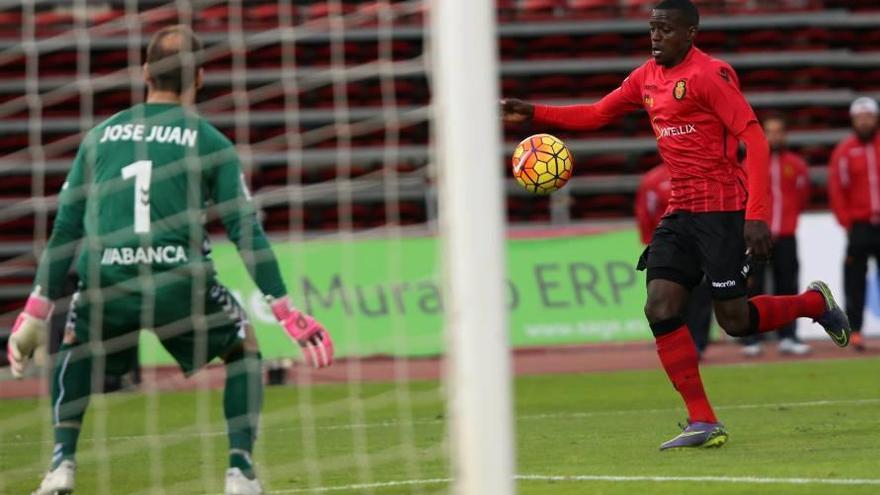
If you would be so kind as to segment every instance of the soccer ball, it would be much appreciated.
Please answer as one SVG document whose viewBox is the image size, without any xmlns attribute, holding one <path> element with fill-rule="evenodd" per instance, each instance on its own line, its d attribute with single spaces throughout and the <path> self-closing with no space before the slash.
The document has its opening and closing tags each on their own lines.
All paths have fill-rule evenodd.
<svg viewBox="0 0 880 495">
<path fill-rule="evenodd" d="M 544 195 L 552 193 L 563 187 L 572 176 L 572 156 L 569 150 L 561 140 L 549 134 L 536 134 L 521 141 L 514 152 L 512 158 L 512 169 L 514 177 L 529 192 Z"/>
</svg>

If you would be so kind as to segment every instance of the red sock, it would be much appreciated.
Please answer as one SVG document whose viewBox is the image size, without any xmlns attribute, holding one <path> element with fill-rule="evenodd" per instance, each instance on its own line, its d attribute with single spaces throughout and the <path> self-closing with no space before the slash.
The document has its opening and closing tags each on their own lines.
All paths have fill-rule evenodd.
<svg viewBox="0 0 880 495">
<path fill-rule="evenodd" d="M 698 364 L 699 360 L 697 350 L 687 326 L 683 325 L 674 331 L 656 338 L 656 346 L 661 362 L 675 389 L 679 392 L 686 404 L 690 421 L 715 423 L 717 420 L 704 390 L 699 371 Z"/>
<path fill-rule="evenodd" d="M 791 296 L 757 296 L 749 300 L 757 312 L 758 332 L 762 333 L 776 330 L 794 321 L 799 317 L 807 317 L 815 319 L 820 318 L 826 309 L 824 299 L 820 293 L 811 289 L 802 294 Z"/>
</svg>

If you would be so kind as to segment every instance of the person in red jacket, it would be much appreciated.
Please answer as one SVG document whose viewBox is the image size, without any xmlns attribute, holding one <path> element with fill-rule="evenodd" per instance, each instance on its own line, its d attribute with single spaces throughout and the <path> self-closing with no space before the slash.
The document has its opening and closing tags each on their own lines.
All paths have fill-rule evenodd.
<svg viewBox="0 0 880 495">
<path fill-rule="evenodd" d="M 671 176 L 666 166 L 662 164 L 653 168 L 643 176 L 636 194 L 635 205 L 635 214 L 642 243 L 646 246 L 650 244 L 653 233 L 666 213 L 671 193 Z M 712 318 L 711 301 L 711 293 L 708 282 L 705 278 L 692 292 L 688 301 L 683 318 L 689 328 L 698 353 L 702 357 L 708 345 Z"/>
<path fill-rule="evenodd" d="M 829 194 L 832 209 L 838 221 L 848 232 L 848 243 L 844 267 L 844 281 L 847 313 L 853 329 L 852 342 L 856 350 L 864 350 L 864 343 L 861 333 L 865 300 L 867 263 L 868 257 L 873 256 L 880 262 L 880 137 L 877 132 L 878 122 L 878 104 L 873 98 L 863 97 L 852 102 L 850 111 L 854 133 L 839 143 L 832 154 L 829 173 Z"/>
<path fill-rule="evenodd" d="M 765 119 L 763 124 L 771 152 L 770 164 L 771 202 L 770 229 L 774 240 L 774 249 L 769 260 L 773 284 L 773 293 L 777 295 L 796 295 L 798 288 L 799 266 L 795 233 L 800 213 L 808 205 L 810 194 L 810 181 L 806 162 L 798 155 L 786 149 L 786 122 L 780 116 L 772 116 Z M 778 347 L 780 353 L 802 355 L 810 352 L 810 346 L 797 340 L 795 323 L 793 322 L 782 327 L 778 333 L 780 341 Z M 754 296 L 765 293 L 766 277 L 765 264 L 755 264 L 750 280 L 750 294 Z M 762 335 L 743 338 L 743 354 L 750 357 L 759 355 L 764 351 L 760 342 Z"/>
<path fill-rule="evenodd" d="M 719 447 L 727 441 L 728 433 L 715 414 L 699 375 L 699 356 L 682 315 L 692 290 L 706 277 L 710 280 L 714 311 L 720 327 L 732 336 L 741 337 L 775 330 L 802 316 L 817 321 L 840 347 L 848 346 L 850 329 L 845 312 L 838 307 L 826 283 L 814 280 L 801 295 L 747 297 L 748 259 L 765 260 L 771 252 L 769 172 L 769 147 L 760 124 L 740 88 L 737 74 L 728 63 L 703 53 L 694 43 L 699 25 L 699 11 L 691 0 L 662 0 L 651 12 L 649 23 L 652 58 L 633 70 L 619 87 L 594 104 L 551 106 L 510 99 L 501 101 L 502 118 L 508 123 L 524 123 L 583 131 L 597 129 L 628 113 L 645 109 L 655 134 L 658 151 L 672 178 L 670 213 L 663 218 L 636 267 L 647 272 L 645 315 L 654 337 L 658 356 L 675 390 L 680 394 L 688 410 L 688 424 L 682 433 L 661 445 L 661 449 Z M 743 164 L 736 158 L 739 143 L 745 144 L 747 155 Z"/>
</svg>

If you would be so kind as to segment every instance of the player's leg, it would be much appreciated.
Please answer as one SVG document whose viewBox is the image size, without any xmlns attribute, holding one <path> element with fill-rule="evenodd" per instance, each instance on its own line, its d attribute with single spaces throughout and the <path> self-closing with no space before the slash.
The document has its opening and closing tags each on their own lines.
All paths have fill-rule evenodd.
<svg viewBox="0 0 880 495">
<path fill-rule="evenodd" d="M 803 293 L 789 296 L 756 296 L 748 300 L 745 275 L 749 272 L 745 257 L 745 242 L 743 236 L 744 212 L 713 212 L 694 215 L 697 244 L 705 272 L 712 285 L 715 314 L 720 326 L 731 336 L 742 337 L 774 331 L 785 326 L 800 317 L 812 318 L 822 325 L 831 338 L 841 347 L 848 345 L 849 326 L 844 313 L 837 305 L 826 284 L 813 281 Z"/>
<path fill-rule="evenodd" d="M 51 386 L 51 397 L 52 417 L 55 440 L 50 470 L 55 468 L 64 460 L 74 461 L 78 438 L 84 414 L 88 405 L 91 389 L 92 361 L 86 345 L 79 345 L 73 332 L 66 330 L 64 339 L 57 355 Z"/>
<path fill-rule="evenodd" d="M 131 354 L 137 352 L 137 323 L 129 324 L 129 320 L 141 303 L 138 297 L 118 297 L 114 299 L 103 293 L 99 296 L 100 310 L 93 311 L 95 303 L 90 303 L 85 296 L 89 292 L 81 288 L 72 298 L 62 344 L 56 357 L 51 386 L 51 410 L 55 441 L 50 469 L 33 495 L 53 495 L 73 492 L 76 466 L 75 458 L 81 425 L 90 398 L 94 368 L 105 370 L 107 374 L 121 375 L 129 371 L 132 360 Z M 114 349 L 103 357 L 95 358 L 92 353 L 92 342 L 112 342 Z M 95 367 L 95 359 L 101 359 L 100 366 Z"/>
<path fill-rule="evenodd" d="M 186 374 L 190 375 L 218 356 L 225 362 L 226 372 L 223 405 L 229 443 L 229 467 L 226 478 L 226 494 L 249 495 L 262 493 L 262 488 L 255 474 L 251 455 L 256 437 L 263 394 L 261 355 L 253 329 L 247 320 L 245 312 L 224 286 L 209 279 L 203 286 L 189 282 L 175 284 L 164 289 L 157 304 L 156 319 L 158 326 L 154 329 L 162 344 L 175 359 Z M 183 300 L 192 300 L 193 290 L 202 295 L 204 302 L 204 315 L 196 315 L 192 308 L 178 303 Z M 173 305 L 165 304 L 165 300 L 179 302 Z M 199 325 L 193 329 L 193 322 Z"/>
<path fill-rule="evenodd" d="M 661 445 L 661 449 L 689 447 L 720 446 L 728 437 L 716 418 L 704 389 L 699 371 L 699 355 L 689 329 L 682 317 L 690 291 L 702 280 L 702 274 L 695 262 L 697 257 L 690 247 L 694 244 L 689 241 L 689 214 L 673 213 L 665 218 L 657 229 L 639 264 L 640 269 L 647 268 L 647 297 L 645 313 L 653 333 L 659 358 L 671 382 L 684 401 L 688 410 L 688 425 L 684 433 Z"/>
<path fill-rule="evenodd" d="M 688 297 L 689 290 L 679 283 L 663 279 L 653 279 L 648 284 L 648 295 L 645 313 L 653 333 L 659 358 L 672 384 L 682 397 L 688 410 L 688 420 L 695 422 L 716 422 L 716 418 L 705 393 L 698 369 L 699 355 L 690 331 L 681 316 Z"/>
<path fill-rule="evenodd" d="M 79 345 L 73 330 L 68 328 L 65 332 L 56 360 L 51 385 L 51 413 L 54 435 L 54 445 L 52 457 L 48 471 L 34 495 L 50 495 L 72 493 L 75 485 L 76 455 L 77 445 L 83 419 L 90 398 L 92 362 L 86 345 Z"/>
<path fill-rule="evenodd" d="M 823 281 L 813 281 L 802 294 L 788 296 L 758 296 L 748 299 L 744 296 L 731 299 L 717 298 L 714 301 L 715 314 L 720 326 L 731 336 L 740 337 L 776 331 L 802 317 L 811 318 L 821 325 L 836 344 L 842 348 L 849 344 L 849 323 L 843 310 L 837 305 L 829 288 Z"/>
<path fill-rule="evenodd" d="M 685 286 L 673 281 L 655 278 L 648 282 L 648 300 L 645 311 L 655 338 L 657 353 L 669 379 L 684 401 L 688 412 L 688 423 L 683 432 L 660 446 L 661 450 L 680 448 L 718 447 L 726 443 L 728 436 L 722 424 L 718 422 L 703 385 L 699 370 L 699 355 L 689 329 L 680 316 L 674 316 L 681 313 L 689 291 Z"/>
<path fill-rule="evenodd" d="M 226 367 L 226 378 L 224 392 L 224 414 L 226 419 L 229 444 L 229 466 L 231 470 L 238 469 L 245 478 L 252 480 L 256 478 L 252 458 L 253 447 L 256 439 L 263 399 L 263 389 L 261 356 L 253 327 L 247 323 L 244 327 L 245 335 L 243 341 L 232 349 L 223 357 Z M 232 476 L 238 475 L 233 471 Z"/>
<path fill-rule="evenodd" d="M 707 281 L 703 280 L 690 292 L 687 304 L 684 320 L 690 330 L 693 339 L 699 355 L 702 356 L 708 346 L 712 317 L 712 312 L 711 295 Z"/>
</svg>

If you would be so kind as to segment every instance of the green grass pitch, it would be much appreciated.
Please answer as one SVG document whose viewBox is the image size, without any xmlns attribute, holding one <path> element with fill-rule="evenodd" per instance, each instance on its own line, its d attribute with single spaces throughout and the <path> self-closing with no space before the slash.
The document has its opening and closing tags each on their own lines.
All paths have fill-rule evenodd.
<svg viewBox="0 0 880 495">
<path fill-rule="evenodd" d="M 730 429 L 730 442 L 722 449 L 659 453 L 657 445 L 675 434 L 686 413 L 661 371 L 520 377 L 516 381 L 517 473 L 540 476 L 538 480 L 521 479 L 518 484 L 520 494 L 562 495 L 575 494 L 873 494 L 880 493 L 880 383 L 877 375 L 880 358 L 705 368 L 703 376 L 720 417 Z M 255 454 L 258 469 L 271 493 L 310 493 L 309 486 L 335 487 L 330 493 L 410 494 L 448 493 L 449 466 L 446 457 L 446 424 L 441 385 L 435 382 L 415 382 L 402 387 L 394 384 L 335 385 L 306 388 L 276 387 L 267 390 L 261 433 Z M 93 398 L 79 447 L 78 494 L 139 493 L 220 494 L 226 461 L 226 446 L 219 391 L 189 393 L 117 394 Z M 34 488 L 51 452 L 47 399 L 0 401 L 0 494 L 23 494 Z M 822 484 L 815 480 L 855 480 L 856 484 Z M 670 477 L 708 477 L 712 479 L 671 481 Z M 553 480 L 550 476 L 599 478 Z M 634 477 L 663 477 L 638 480 Z"/>
</svg>

